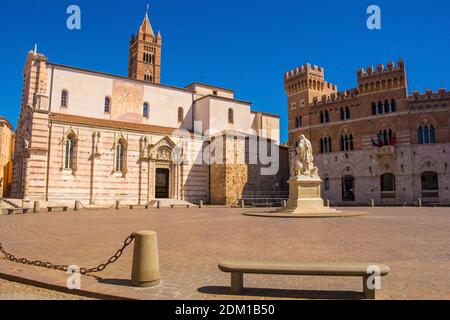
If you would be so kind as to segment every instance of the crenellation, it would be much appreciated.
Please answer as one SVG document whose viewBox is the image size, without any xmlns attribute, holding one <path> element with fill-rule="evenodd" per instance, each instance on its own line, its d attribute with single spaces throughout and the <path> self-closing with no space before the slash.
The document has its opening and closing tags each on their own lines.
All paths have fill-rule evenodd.
<svg viewBox="0 0 450 320">
<path fill-rule="evenodd" d="M 416 102 L 433 101 L 443 100 L 448 99 L 450 98 L 450 91 L 447 91 L 445 88 L 441 88 L 434 92 L 430 89 L 424 91 L 426 92 L 422 93 L 418 92 L 420 91 L 415 91 L 408 97 L 408 101 L 412 103 Z"/>
<path fill-rule="evenodd" d="M 450 130 L 448 126 L 450 98 L 450 93 L 441 88 L 435 92 L 427 89 L 423 94 L 415 90 L 409 97 L 407 92 L 405 66 L 400 60 L 395 67 L 394 62 L 389 62 L 386 67 L 381 64 L 358 71 L 358 88 L 318 95 L 305 108 L 289 109 L 289 141 L 292 146 L 301 133 L 310 138 L 315 154 L 320 175 L 325 182 L 322 190 L 324 197 L 336 204 L 347 205 L 362 205 L 373 199 L 376 204 L 385 204 L 391 201 L 405 201 L 412 204 L 420 197 L 424 201 L 445 203 L 450 201 L 448 161 L 448 152 L 450 140 Z M 432 190 L 422 190 L 421 185 L 423 179 L 435 179 L 436 175 L 438 181 L 435 185 L 440 187 Z M 309 119 L 297 127 L 293 119 L 299 116 Z M 288 96 L 289 106 L 297 96 Z"/>
</svg>

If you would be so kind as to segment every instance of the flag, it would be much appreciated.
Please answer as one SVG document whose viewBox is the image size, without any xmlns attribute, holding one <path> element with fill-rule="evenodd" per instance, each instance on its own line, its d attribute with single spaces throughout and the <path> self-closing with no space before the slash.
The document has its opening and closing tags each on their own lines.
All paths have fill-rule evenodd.
<svg viewBox="0 0 450 320">
<path fill-rule="evenodd" d="M 379 145 L 380 147 L 384 146 L 384 137 L 383 133 L 380 133 L 379 136 Z"/>
<path fill-rule="evenodd" d="M 396 134 L 395 132 L 393 136 L 392 136 L 389 144 L 392 145 L 396 145 L 397 141 Z"/>
<path fill-rule="evenodd" d="M 377 143 L 373 137 L 372 136 L 372 145 L 375 147 L 380 147 L 380 145 L 378 141 Z"/>
</svg>

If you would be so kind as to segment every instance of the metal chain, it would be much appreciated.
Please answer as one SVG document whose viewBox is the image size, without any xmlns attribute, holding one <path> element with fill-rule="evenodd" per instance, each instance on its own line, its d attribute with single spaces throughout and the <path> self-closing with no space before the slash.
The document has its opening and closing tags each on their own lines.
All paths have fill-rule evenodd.
<svg viewBox="0 0 450 320">
<path fill-rule="evenodd" d="M 13 262 L 36 266 L 41 267 L 67 272 L 69 265 L 58 265 L 48 262 L 37 260 L 29 260 L 25 258 L 18 258 L 13 255 L 8 253 L 4 248 L 0 241 L 0 252 L 4 255 L 6 259 Z M 131 233 L 125 240 L 122 247 L 106 262 L 101 264 L 94 268 L 80 268 L 80 274 L 87 275 L 93 273 L 97 273 L 102 271 L 106 269 L 108 265 L 115 263 L 122 255 L 124 250 L 134 241 L 135 237 L 135 233 Z"/>
</svg>

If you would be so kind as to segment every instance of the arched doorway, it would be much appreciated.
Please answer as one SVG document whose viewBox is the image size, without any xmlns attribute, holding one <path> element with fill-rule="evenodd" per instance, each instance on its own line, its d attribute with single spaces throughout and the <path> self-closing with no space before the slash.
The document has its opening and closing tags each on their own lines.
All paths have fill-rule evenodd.
<svg viewBox="0 0 450 320">
<path fill-rule="evenodd" d="M 421 181 L 422 197 L 427 198 L 435 198 L 439 197 L 439 190 L 438 175 L 436 172 L 430 171 L 426 171 L 421 174 Z"/>
<path fill-rule="evenodd" d="M 155 198 L 158 199 L 165 199 L 169 198 L 170 193 L 169 186 L 170 188 L 169 182 L 170 184 L 170 170 L 167 168 L 156 168 L 155 177 Z"/>
<path fill-rule="evenodd" d="M 389 199 L 396 198 L 396 192 L 395 175 L 391 173 L 385 173 L 380 176 L 380 182 L 381 198 L 384 199 Z"/>
<path fill-rule="evenodd" d="M 345 201 L 355 201 L 355 180 L 353 176 L 349 175 L 342 177 L 342 200 Z"/>
</svg>

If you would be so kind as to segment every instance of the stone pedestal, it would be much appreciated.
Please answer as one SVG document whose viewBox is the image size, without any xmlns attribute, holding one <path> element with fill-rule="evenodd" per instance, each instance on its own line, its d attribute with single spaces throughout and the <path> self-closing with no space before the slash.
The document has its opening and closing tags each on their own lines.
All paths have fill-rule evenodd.
<svg viewBox="0 0 450 320">
<path fill-rule="evenodd" d="M 308 215 L 315 214 L 322 215 L 336 214 L 340 212 L 325 206 L 324 201 L 321 197 L 321 188 L 320 188 L 322 181 L 319 176 L 297 176 L 292 178 L 288 181 L 289 185 L 289 199 L 287 203 L 287 208 L 283 210 L 283 212 L 298 215 Z"/>
</svg>

